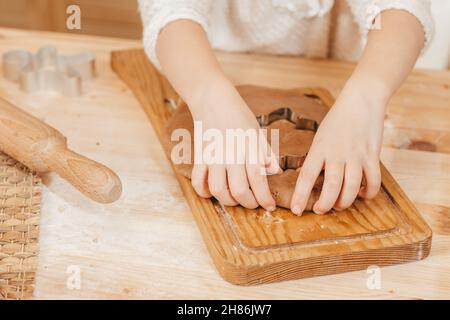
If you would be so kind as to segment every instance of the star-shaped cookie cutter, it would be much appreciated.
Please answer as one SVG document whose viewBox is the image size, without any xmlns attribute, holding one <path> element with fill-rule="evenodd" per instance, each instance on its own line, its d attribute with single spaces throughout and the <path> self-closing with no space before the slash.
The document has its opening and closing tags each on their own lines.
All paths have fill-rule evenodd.
<svg viewBox="0 0 450 320">
<path fill-rule="evenodd" d="M 295 125 L 295 129 L 300 130 L 304 130 L 311 131 L 315 133 L 317 131 L 319 124 L 315 120 L 299 117 L 288 107 L 284 107 L 275 110 L 265 115 L 261 115 L 256 117 L 258 123 L 263 128 L 268 126 L 274 122 L 281 120 L 287 120 Z M 302 156 L 295 155 L 288 154 L 280 156 L 279 163 L 280 167 L 284 170 L 291 169 L 296 169 L 302 166 L 304 161 L 306 157 L 306 154 Z"/>
<path fill-rule="evenodd" d="M 76 96 L 82 94 L 82 81 L 92 79 L 95 75 L 95 54 L 88 52 L 72 55 L 58 55 L 57 49 L 52 46 L 47 46 L 39 49 L 35 55 L 30 52 L 25 50 L 14 50 L 4 53 L 2 58 L 3 62 L 3 73 L 4 77 L 11 81 L 19 83 L 22 90 L 29 93 L 33 93 L 41 91 L 51 91 L 70 96 Z"/>
</svg>

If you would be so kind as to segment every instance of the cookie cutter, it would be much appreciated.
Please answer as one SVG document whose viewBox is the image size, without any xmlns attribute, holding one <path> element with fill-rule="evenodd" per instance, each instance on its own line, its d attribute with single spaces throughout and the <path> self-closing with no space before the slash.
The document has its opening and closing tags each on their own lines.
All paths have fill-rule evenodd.
<svg viewBox="0 0 450 320">
<path fill-rule="evenodd" d="M 95 77 L 95 54 L 87 52 L 71 55 L 59 55 L 56 47 L 50 46 L 46 46 L 40 48 L 35 55 L 25 50 L 12 50 L 4 53 L 2 57 L 3 65 L 3 74 L 6 79 L 20 84 L 20 88 L 24 91 L 29 93 L 33 93 L 41 91 L 49 92 L 57 92 L 64 95 L 73 96 L 81 95 L 82 91 L 82 81 L 91 79 Z"/>
<path fill-rule="evenodd" d="M 287 120 L 295 125 L 295 129 L 300 130 L 304 130 L 311 131 L 315 133 L 317 130 L 319 125 L 318 125 L 317 121 L 311 119 L 299 117 L 293 112 L 290 108 L 284 107 L 275 110 L 265 115 L 261 115 L 256 117 L 257 121 L 262 128 L 266 127 L 275 122 L 281 120 Z M 306 158 L 306 154 L 302 156 L 295 155 L 288 154 L 280 156 L 279 163 L 280 166 L 283 170 L 300 168 L 303 164 Z"/>
<path fill-rule="evenodd" d="M 257 116 L 256 118 L 258 122 L 261 127 L 265 127 L 276 121 L 283 120 L 287 120 L 295 125 L 295 129 L 302 130 L 306 130 L 316 132 L 318 127 L 318 123 L 314 120 L 305 118 L 298 117 L 290 108 L 280 108 L 273 111 L 266 115 Z"/>
</svg>

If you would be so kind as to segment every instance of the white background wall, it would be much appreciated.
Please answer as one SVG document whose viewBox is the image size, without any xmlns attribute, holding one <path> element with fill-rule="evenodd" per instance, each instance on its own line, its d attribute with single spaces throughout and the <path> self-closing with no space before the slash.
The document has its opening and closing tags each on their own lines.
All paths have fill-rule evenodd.
<svg viewBox="0 0 450 320">
<path fill-rule="evenodd" d="M 450 67 L 450 0 L 431 0 L 433 17 L 435 21 L 435 35 L 431 45 L 423 56 L 417 61 L 416 67 L 420 68 L 439 69 L 446 69 Z"/>
</svg>

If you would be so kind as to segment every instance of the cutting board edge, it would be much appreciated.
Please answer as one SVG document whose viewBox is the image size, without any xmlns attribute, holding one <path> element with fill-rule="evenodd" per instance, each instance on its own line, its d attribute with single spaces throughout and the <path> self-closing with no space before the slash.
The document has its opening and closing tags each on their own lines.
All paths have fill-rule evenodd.
<svg viewBox="0 0 450 320">
<path fill-rule="evenodd" d="M 350 265 L 346 264 L 341 269 L 336 262 L 348 259 L 354 260 L 364 258 L 357 253 L 342 254 L 323 256 L 319 256 L 320 262 L 316 262 L 314 258 L 309 258 L 300 260 L 284 261 L 266 266 L 253 266 L 254 268 L 247 266 L 239 266 L 228 261 L 225 264 L 223 260 L 219 262 L 212 258 L 220 275 L 231 284 L 244 286 L 307 278 L 343 273 L 367 269 L 370 267 L 381 267 L 390 266 L 423 260 L 429 256 L 431 249 L 432 235 L 420 241 L 400 246 L 388 247 L 383 248 L 366 250 L 365 253 L 370 253 L 370 255 L 378 255 L 378 258 L 365 260 L 370 262 Z M 401 251 L 412 249 L 408 258 L 399 259 L 395 256 L 386 260 L 386 255 L 392 252 L 393 247 Z M 313 263 L 321 264 L 321 268 L 310 268 Z M 268 272 L 278 275 L 276 279 L 271 278 Z M 332 268 L 325 267 L 329 264 L 333 265 Z"/>
</svg>

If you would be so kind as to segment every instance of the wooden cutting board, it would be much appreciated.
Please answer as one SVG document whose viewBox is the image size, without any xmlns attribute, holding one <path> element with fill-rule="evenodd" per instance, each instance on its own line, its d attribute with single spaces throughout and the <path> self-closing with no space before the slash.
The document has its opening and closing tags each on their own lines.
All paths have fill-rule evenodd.
<svg viewBox="0 0 450 320">
<path fill-rule="evenodd" d="M 180 175 L 176 175 L 182 189 L 187 199 L 210 254 L 220 274 L 231 283 L 245 285 L 263 283 L 345 272 L 363 269 L 373 265 L 383 266 L 424 259 L 430 252 L 432 231 L 382 164 L 382 188 L 377 197 L 370 201 L 356 201 L 352 207 L 342 212 L 334 212 L 321 216 L 310 213 L 299 217 L 294 215 L 288 210 L 280 209 L 270 214 L 261 209 L 250 210 L 239 207 L 222 207 L 213 199 L 204 199 L 197 196 L 188 179 Z M 160 140 L 165 126 L 173 111 L 172 106 L 179 98 L 166 80 L 151 64 L 141 49 L 112 52 L 111 60 L 112 68 L 129 87 L 137 97 L 149 118 Z M 326 90 L 314 88 L 301 90 L 305 93 L 318 95 L 329 107 L 333 104 L 333 98 Z"/>
</svg>

